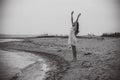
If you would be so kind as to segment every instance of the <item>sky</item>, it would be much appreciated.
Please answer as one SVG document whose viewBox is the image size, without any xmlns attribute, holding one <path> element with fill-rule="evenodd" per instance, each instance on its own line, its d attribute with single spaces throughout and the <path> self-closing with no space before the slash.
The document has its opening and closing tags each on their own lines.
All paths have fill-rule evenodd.
<svg viewBox="0 0 120 80">
<path fill-rule="evenodd" d="M 80 28 L 79 29 L 80 33 L 78 34 L 81 35 L 92 34 L 99 35 L 103 33 L 120 32 L 120 15 L 119 17 L 120 11 L 120 0 L 3 0 L 2 4 L 2 7 L 0 11 L 1 15 L 1 29 L 0 33 L 3 34 L 25 35 L 30 35 L 49 34 L 69 34 L 71 26 L 71 11 L 74 11 L 74 21 L 79 13 L 81 13 L 82 14 L 79 19 Z"/>
</svg>

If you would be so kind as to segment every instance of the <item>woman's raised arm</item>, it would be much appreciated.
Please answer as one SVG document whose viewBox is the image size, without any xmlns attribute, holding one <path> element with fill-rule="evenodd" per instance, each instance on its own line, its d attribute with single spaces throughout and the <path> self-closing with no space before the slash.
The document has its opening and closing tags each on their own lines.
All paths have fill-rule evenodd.
<svg viewBox="0 0 120 80">
<path fill-rule="evenodd" d="M 73 15 L 74 11 L 72 11 L 71 14 L 71 22 L 73 25 Z"/>
<path fill-rule="evenodd" d="M 77 23 L 78 21 L 78 20 L 81 15 L 81 13 L 79 13 L 77 18 L 76 21 Z"/>
</svg>

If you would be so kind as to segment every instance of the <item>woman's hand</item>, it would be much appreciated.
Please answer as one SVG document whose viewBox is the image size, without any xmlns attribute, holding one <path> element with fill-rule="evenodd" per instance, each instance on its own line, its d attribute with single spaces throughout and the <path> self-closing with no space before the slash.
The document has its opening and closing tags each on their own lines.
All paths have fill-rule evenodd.
<svg viewBox="0 0 120 80">
<path fill-rule="evenodd" d="M 81 16 L 81 12 L 80 14 L 79 12 L 78 17 Z"/>
</svg>

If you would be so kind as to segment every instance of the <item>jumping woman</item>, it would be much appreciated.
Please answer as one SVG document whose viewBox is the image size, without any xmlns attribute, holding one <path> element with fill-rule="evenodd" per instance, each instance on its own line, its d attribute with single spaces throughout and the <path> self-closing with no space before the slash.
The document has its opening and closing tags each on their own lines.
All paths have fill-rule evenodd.
<svg viewBox="0 0 120 80">
<path fill-rule="evenodd" d="M 77 38 L 76 37 L 79 32 L 79 24 L 78 20 L 81 15 L 81 13 L 79 13 L 75 22 L 73 20 L 73 15 L 74 11 L 72 11 L 71 14 L 71 20 L 72 26 L 69 36 L 68 40 L 68 44 L 71 45 L 73 54 L 73 61 L 76 61 L 77 59 L 77 54 L 76 50 Z"/>
</svg>

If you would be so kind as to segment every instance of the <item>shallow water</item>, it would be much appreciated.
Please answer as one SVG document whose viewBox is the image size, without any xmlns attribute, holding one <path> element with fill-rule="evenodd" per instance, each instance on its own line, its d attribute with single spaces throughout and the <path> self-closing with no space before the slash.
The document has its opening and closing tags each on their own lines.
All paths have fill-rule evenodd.
<svg viewBox="0 0 120 80">
<path fill-rule="evenodd" d="M 24 39 L 0 39 L 0 42 L 4 42 L 13 41 L 22 41 Z"/>
<path fill-rule="evenodd" d="M 45 59 L 43 59 L 39 56 L 37 56 L 33 54 L 24 52 L 16 51 L 6 51 L 0 50 L 0 80 L 8 80 L 13 77 L 16 73 L 20 73 L 22 71 L 20 70 L 30 65 L 31 64 L 32 64 L 38 61 L 42 62 L 41 67 L 42 65 L 42 69 L 41 73 L 42 75 L 36 79 L 36 80 L 40 79 L 38 80 L 42 80 L 44 78 L 46 70 L 47 71 L 48 70 L 47 65 L 44 60 Z"/>
</svg>

